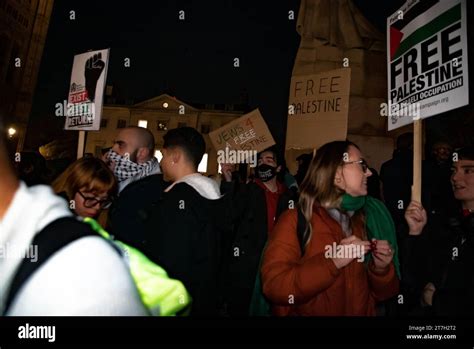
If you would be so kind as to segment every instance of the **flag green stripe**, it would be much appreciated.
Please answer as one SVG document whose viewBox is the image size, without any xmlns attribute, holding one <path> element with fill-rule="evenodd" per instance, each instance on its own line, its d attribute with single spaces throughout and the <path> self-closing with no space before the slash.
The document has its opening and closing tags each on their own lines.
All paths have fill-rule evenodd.
<svg viewBox="0 0 474 349">
<path fill-rule="evenodd" d="M 412 34 L 402 41 L 393 59 L 394 60 L 402 55 L 412 47 L 430 37 L 451 24 L 461 19 L 461 4 L 458 4 L 422 27 L 413 32 Z"/>
</svg>

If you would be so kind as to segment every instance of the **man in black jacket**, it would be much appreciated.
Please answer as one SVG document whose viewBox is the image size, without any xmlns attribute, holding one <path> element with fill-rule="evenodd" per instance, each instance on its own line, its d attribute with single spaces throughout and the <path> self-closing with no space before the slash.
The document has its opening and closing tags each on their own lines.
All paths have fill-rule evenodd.
<svg viewBox="0 0 474 349">
<path fill-rule="evenodd" d="M 145 229 L 144 222 L 148 219 L 151 207 L 159 201 L 163 188 L 163 182 L 158 161 L 154 156 L 155 141 L 152 133 L 146 128 L 132 126 L 123 129 L 119 132 L 112 148 L 106 155 L 106 160 L 113 171 L 119 183 L 119 195 L 109 210 L 107 228 L 117 239 L 142 250 L 145 244 Z"/>
<path fill-rule="evenodd" d="M 453 162 L 451 180 L 455 198 L 460 202 L 461 208 L 455 216 L 427 223 L 427 215 L 421 204 L 412 201 L 406 211 L 405 217 L 409 227 L 409 233 L 402 245 L 402 279 L 409 290 L 420 296 L 422 303 L 425 307 L 423 313 L 448 316 L 474 315 L 474 168 L 474 147 L 470 146 L 457 151 L 458 161 Z"/>
<path fill-rule="evenodd" d="M 248 316 L 250 303 L 258 271 L 261 256 L 268 237 L 279 215 L 285 210 L 296 206 L 296 200 L 295 193 L 287 189 L 282 183 L 278 182 L 276 175 L 280 170 L 277 157 L 277 152 L 271 148 L 258 154 L 258 165 L 256 169 L 256 179 L 253 183 L 243 184 L 232 180 L 229 164 L 222 165 L 222 170 L 225 181 L 221 185 L 221 191 L 227 195 L 230 195 L 232 204 L 231 208 L 233 224 L 233 235 L 222 245 L 230 247 L 224 250 L 223 259 L 223 268 L 224 272 L 222 279 L 225 286 L 224 297 L 225 311 L 227 315 L 236 316 Z"/>
<path fill-rule="evenodd" d="M 201 134 L 191 127 L 183 127 L 168 131 L 164 137 L 163 154 L 161 165 L 165 180 L 173 183 L 164 191 L 162 200 L 156 205 L 147 224 L 147 237 L 146 252 L 149 257 L 165 269 L 171 277 L 182 281 L 193 299 L 191 315 L 217 315 L 219 299 L 218 280 L 220 264 L 220 231 L 226 212 L 217 182 L 198 173 L 197 169 L 205 151 L 205 142 Z"/>
</svg>

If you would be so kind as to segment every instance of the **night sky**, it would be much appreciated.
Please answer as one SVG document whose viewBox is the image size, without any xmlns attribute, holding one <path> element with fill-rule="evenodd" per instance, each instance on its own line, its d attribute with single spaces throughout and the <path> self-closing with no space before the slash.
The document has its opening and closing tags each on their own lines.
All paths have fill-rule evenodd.
<svg viewBox="0 0 474 349">
<path fill-rule="evenodd" d="M 111 52 L 107 82 L 119 89 L 124 97 L 139 102 L 167 92 L 188 103 L 240 103 L 242 94 L 248 94 L 248 103 L 251 108 L 259 107 L 277 142 L 284 142 L 289 87 L 293 65 L 300 38 L 296 31 L 296 20 L 288 20 L 288 11 L 293 10 L 297 18 L 300 1 L 234 0 L 202 1 L 87 1 L 73 2 L 56 0 L 54 5 L 36 90 L 27 142 L 27 146 L 34 148 L 66 134 L 62 129 L 64 122 L 63 118 L 54 116 L 54 105 L 66 99 L 74 55 L 92 49 L 111 48 Z M 355 0 L 356 4 L 371 22 L 384 32 L 386 17 L 400 7 L 404 0 L 375 1 Z M 185 11 L 185 21 L 178 20 L 179 10 Z M 130 58 L 131 68 L 124 67 L 124 58 Z M 240 59 L 240 68 L 235 68 L 233 62 L 236 57 Z M 75 20 L 70 20 L 70 10 L 75 10 Z"/>
</svg>

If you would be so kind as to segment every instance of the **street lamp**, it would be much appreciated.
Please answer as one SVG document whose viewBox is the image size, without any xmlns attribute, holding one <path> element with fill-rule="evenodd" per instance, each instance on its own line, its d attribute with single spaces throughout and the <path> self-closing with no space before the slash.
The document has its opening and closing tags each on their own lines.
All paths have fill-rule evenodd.
<svg viewBox="0 0 474 349">
<path fill-rule="evenodd" d="M 17 132 L 17 130 L 15 128 L 11 127 L 8 130 L 8 134 L 11 139 Z"/>
</svg>

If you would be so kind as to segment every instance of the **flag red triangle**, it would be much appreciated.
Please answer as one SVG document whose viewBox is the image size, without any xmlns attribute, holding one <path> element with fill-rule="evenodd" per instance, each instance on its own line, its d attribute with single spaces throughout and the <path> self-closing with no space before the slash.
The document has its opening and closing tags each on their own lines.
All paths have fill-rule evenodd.
<svg viewBox="0 0 474 349">
<path fill-rule="evenodd" d="M 400 31 L 394 27 L 390 27 L 390 56 L 392 61 L 393 59 L 393 58 L 400 45 L 400 43 L 402 39 L 404 34 Z"/>
</svg>

